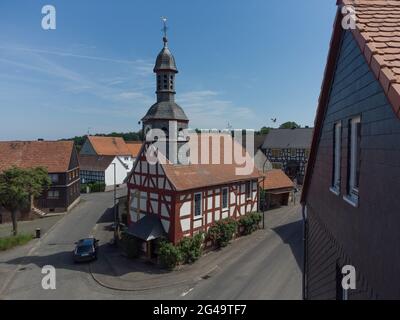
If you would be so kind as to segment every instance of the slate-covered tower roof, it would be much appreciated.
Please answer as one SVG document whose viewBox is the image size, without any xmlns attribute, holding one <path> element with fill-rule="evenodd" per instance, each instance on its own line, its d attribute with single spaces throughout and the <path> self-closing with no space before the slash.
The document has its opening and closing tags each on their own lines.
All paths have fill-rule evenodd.
<svg viewBox="0 0 400 320">
<path fill-rule="evenodd" d="M 157 56 L 155 65 L 153 70 L 156 75 L 156 86 L 157 102 L 151 106 L 144 118 L 142 119 L 144 126 L 148 123 L 149 124 L 155 120 L 174 120 L 187 122 L 189 121 L 184 111 L 175 101 L 175 76 L 178 72 L 175 61 L 175 59 L 168 47 L 168 41 L 166 33 L 166 26 L 164 26 L 163 48 Z M 157 127 L 152 124 L 152 128 Z"/>
</svg>

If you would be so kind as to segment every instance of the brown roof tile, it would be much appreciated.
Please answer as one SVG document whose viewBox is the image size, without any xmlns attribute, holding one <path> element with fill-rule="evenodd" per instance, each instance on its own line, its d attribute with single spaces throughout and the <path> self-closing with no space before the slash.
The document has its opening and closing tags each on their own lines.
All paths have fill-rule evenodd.
<svg viewBox="0 0 400 320">
<path fill-rule="evenodd" d="M 73 141 L 9 141 L 5 142 L 0 142 L 0 171 L 5 170 L 13 166 L 24 168 L 28 168 L 41 166 L 47 168 L 48 172 L 56 173 L 65 172 L 69 170 L 70 161 L 74 146 Z"/>
<path fill-rule="evenodd" d="M 339 0 L 338 4 L 350 5 L 354 7 L 357 19 L 356 24 L 357 28 L 352 31 L 373 72 L 382 85 L 395 112 L 399 114 L 399 99 L 400 93 L 399 89 L 400 79 L 400 73 L 399 69 L 400 63 L 400 1 L 366 0 Z"/>
<path fill-rule="evenodd" d="M 278 169 L 274 169 L 266 172 L 263 175 L 265 178 L 263 182 L 260 184 L 262 185 L 264 190 L 270 190 L 288 188 L 292 188 L 294 187 L 294 183 L 290 179 L 282 170 Z"/>
<path fill-rule="evenodd" d="M 88 136 L 88 139 L 98 155 L 130 155 L 131 153 L 122 137 L 114 137 L 92 136 Z"/>
<path fill-rule="evenodd" d="M 141 149 L 143 143 L 140 140 L 139 142 L 135 141 L 128 141 L 127 140 L 126 145 L 132 156 L 133 157 L 137 157 Z"/>
<path fill-rule="evenodd" d="M 208 161 L 210 164 L 201 164 L 180 165 L 164 164 L 163 167 L 168 178 L 177 191 L 201 188 L 211 186 L 219 185 L 252 179 L 257 179 L 261 176 L 258 171 L 254 166 L 254 162 L 248 153 L 244 151 L 243 147 L 229 135 L 225 134 L 207 134 L 203 133 L 200 135 L 190 135 L 190 142 L 193 143 L 196 138 L 199 150 L 198 153 L 201 158 L 201 153 L 200 146 L 208 140 L 209 144 L 209 152 Z M 251 165 L 250 173 L 242 175 L 238 175 L 236 169 L 244 167 L 234 163 L 224 163 L 224 157 L 225 143 L 231 143 L 243 153 L 242 154 Z M 219 154 L 220 160 L 220 164 L 212 164 L 212 154 Z M 221 148 L 219 149 L 216 144 L 212 143 L 212 137 L 218 137 Z M 233 151 L 232 152 L 232 160 L 233 158 Z M 206 161 L 200 161 L 203 163 Z"/>
</svg>

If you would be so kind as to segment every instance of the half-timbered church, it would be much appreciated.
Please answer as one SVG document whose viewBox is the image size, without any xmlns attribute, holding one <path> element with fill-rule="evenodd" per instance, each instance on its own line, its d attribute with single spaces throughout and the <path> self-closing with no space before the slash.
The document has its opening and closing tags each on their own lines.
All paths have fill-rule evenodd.
<svg viewBox="0 0 400 320">
<path fill-rule="evenodd" d="M 150 256 L 156 240 L 165 237 L 176 244 L 184 237 L 193 235 L 201 231 L 206 232 L 211 225 L 220 220 L 230 217 L 236 219 L 246 214 L 257 210 L 259 173 L 254 167 L 253 160 L 238 142 L 229 134 L 213 133 L 188 133 L 189 120 L 184 111 L 175 101 L 175 78 L 178 72 L 174 58 L 169 49 L 166 35 L 164 33 L 164 45 L 156 60 L 154 71 L 156 75 L 157 101 L 148 111 L 142 120 L 143 128 L 146 137 L 131 173 L 127 178 L 129 210 L 128 221 L 128 233 L 143 241 L 143 248 Z M 243 160 L 241 165 L 236 165 L 234 159 L 238 153 L 252 169 L 246 169 Z M 162 150 L 153 146 L 162 141 L 166 141 L 166 147 Z M 152 154 L 157 155 L 158 159 L 165 159 L 156 163 L 150 160 Z M 195 153 L 199 161 L 193 161 Z M 153 130 L 157 134 L 150 134 Z"/>
</svg>

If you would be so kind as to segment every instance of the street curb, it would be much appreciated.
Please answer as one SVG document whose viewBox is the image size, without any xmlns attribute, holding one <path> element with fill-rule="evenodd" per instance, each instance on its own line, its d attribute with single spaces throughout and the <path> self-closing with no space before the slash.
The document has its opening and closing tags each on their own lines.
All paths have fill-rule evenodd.
<svg viewBox="0 0 400 320">
<path fill-rule="evenodd" d="M 197 276 L 193 279 L 190 279 L 163 285 L 153 286 L 134 288 L 117 288 L 119 287 L 109 285 L 100 280 L 96 277 L 92 271 L 91 264 L 89 266 L 89 271 L 94 281 L 103 287 L 113 290 L 117 291 L 128 292 L 144 291 L 164 288 L 171 287 L 188 283 L 196 284 L 202 280 L 207 276 L 215 271 L 215 270 L 220 269 L 218 265 L 216 265 L 205 273 L 201 275 Z"/>
</svg>

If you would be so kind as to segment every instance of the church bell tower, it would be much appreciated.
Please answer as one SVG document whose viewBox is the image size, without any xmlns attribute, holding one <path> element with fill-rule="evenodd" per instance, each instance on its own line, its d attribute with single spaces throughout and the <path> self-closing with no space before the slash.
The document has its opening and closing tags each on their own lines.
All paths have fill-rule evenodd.
<svg viewBox="0 0 400 320">
<path fill-rule="evenodd" d="M 153 71 L 156 75 L 156 88 L 157 102 L 151 106 L 144 118 L 142 120 L 143 128 L 143 132 L 146 138 L 147 133 L 152 129 L 159 129 L 163 131 L 167 141 L 166 146 L 167 151 L 165 156 L 174 164 L 178 164 L 178 154 L 179 146 L 186 142 L 181 132 L 188 127 L 189 120 L 181 107 L 175 101 L 175 77 L 178 72 L 174 57 L 170 51 L 168 46 L 167 29 L 166 23 L 167 19 L 164 16 L 162 19 L 164 24 L 163 33 L 163 47 L 157 57 Z"/>
</svg>

